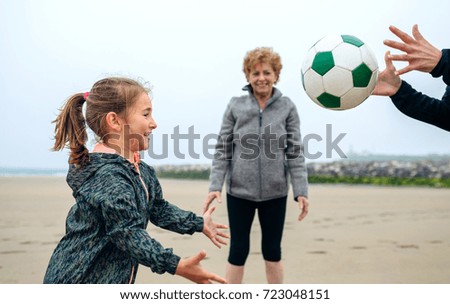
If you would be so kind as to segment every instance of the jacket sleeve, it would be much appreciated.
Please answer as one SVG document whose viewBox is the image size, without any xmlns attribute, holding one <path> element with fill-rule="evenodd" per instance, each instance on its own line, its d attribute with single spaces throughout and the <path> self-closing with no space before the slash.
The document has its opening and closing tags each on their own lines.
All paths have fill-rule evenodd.
<svg viewBox="0 0 450 304">
<path fill-rule="evenodd" d="M 163 193 L 159 181 L 154 177 L 152 184 L 154 199 L 152 199 L 150 211 L 150 221 L 157 226 L 181 234 L 192 234 L 196 232 L 202 232 L 204 224 L 203 217 L 198 216 L 192 212 L 183 210 L 167 201 L 163 197 Z"/>
<path fill-rule="evenodd" d="M 299 196 L 308 196 L 307 168 L 305 163 L 304 150 L 303 144 L 301 140 L 300 123 L 300 119 L 295 105 L 292 102 L 292 108 L 286 121 L 287 140 L 286 153 L 288 168 L 291 177 L 291 181 L 293 189 L 293 194 L 295 199 Z"/>
<path fill-rule="evenodd" d="M 442 56 L 440 60 L 436 66 L 431 72 L 431 75 L 436 78 L 439 77 L 443 76 L 443 81 L 445 82 L 447 86 L 450 86 L 450 49 L 443 49 L 442 52 Z"/>
<path fill-rule="evenodd" d="M 233 149 L 233 133 L 235 122 L 232 109 L 234 101 L 234 97 L 230 102 L 223 116 L 223 120 L 215 149 L 215 152 L 211 170 L 210 179 L 209 191 L 222 191 L 223 185 L 227 171 L 229 168 L 232 157 Z"/>
<path fill-rule="evenodd" d="M 445 130 L 450 131 L 450 86 L 447 86 L 444 94 L 441 100 L 430 97 L 422 93 L 417 91 L 406 82 L 403 80 L 401 86 L 397 93 L 390 97 L 396 107 L 404 114 L 420 121 L 434 125 Z"/>
<path fill-rule="evenodd" d="M 101 177 L 105 182 L 102 187 L 102 192 L 96 195 L 96 199 L 100 202 L 102 214 L 105 221 L 105 225 L 106 233 L 110 240 L 121 250 L 130 254 L 136 260 L 140 263 L 148 267 L 154 272 L 160 274 L 166 272 L 174 274 L 181 257 L 174 254 L 172 250 L 164 248 L 159 242 L 152 238 L 144 228 L 144 218 L 136 203 L 136 198 L 129 181 L 126 177 L 116 173 L 103 174 Z"/>
</svg>

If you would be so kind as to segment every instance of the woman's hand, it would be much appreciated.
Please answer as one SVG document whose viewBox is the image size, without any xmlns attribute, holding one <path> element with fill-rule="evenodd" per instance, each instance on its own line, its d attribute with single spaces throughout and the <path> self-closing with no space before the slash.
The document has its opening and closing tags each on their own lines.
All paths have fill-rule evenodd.
<svg viewBox="0 0 450 304">
<path fill-rule="evenodd" d="M 206 199 L 205 199 L 203 207 L 203 213 L 204 213 L 208 210 L 209 206 L 215 198 L 219 203 L 223 202 L 221 200 L 221 192 L 219 191 L 211 191 L 213 192 L 209 192 Z"/>
<path fill-rule="evenodd" d="M 208 208 L 208 209 L 203 215 L 204 222 L 203 233 L 219 248 L 221 248 L 221 244 L 223 245 L 227 245 L 227 242 L 223 239 L 229 239 L 230 237 L 229 235 L 219 230 L 220 229 L 228 229 L 228 226 L 221 224 L 215 223 L 212 219 L 211 215 L 215 210 L 215 206 Z"/>
<path fill-rule="evenodd" d="M 301 221 L 305 218 L 308 213 L 309 209 L 309 203 L 307 198 L 302 196 L 298 196 L 297 199 L 299 209 L 301 210 L 298 220 Z"/>
<path fill-rule="evenodd" d="M 199 284 L 212 284 L 213 281 L 220 283 L 226 283 L 225 279 L 213 273 L 209 272 L 200 265 L 200 262 L 206 257 L 206 253 L 203 249 L 195 256 L 180 260 L 176 270 L 175 274 L 179 275 L 187 279 Z"/>
</svg>

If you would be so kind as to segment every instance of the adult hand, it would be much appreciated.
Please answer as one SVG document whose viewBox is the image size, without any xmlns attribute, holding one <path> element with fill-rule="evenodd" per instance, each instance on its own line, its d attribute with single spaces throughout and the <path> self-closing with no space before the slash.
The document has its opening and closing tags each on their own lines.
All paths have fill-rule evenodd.
<svg viewBox="0 0 450 304">
<path fill-rule="evenodd" d="M 402 82 L 400 78 L 396 73 L 396 69 L 392 62 L 390 52 L 386 51 L 384 59 L 385 59 L 386 69 L 379 73 L 376 85 L 372 93 L 373 95 L 390 96 L 394 95 L 398 91 L 400 87 Z"/>
<path fill-rule="evenodd" d="M 415 70 L 429 73 L 434 69 L 442 56 L 442 52 L 427 41 L 419 31 L 417 23 L 412 27 L 412 37 L 394 26 L 389 27 L 390 31 L 402 40 L 403 43 L 385 39 L 384 44 L 388 46 L 404 52 L 406 54 L 391 55 L 390 59 L 396 61 L 407 61 L 409 64 L 405 67 L 395 72 L 397 75 L 401 75 L 410 71 Z"/>
<path fill-rule="evenodd" d="M 301 221 L 305 218 L 308 213 L 309 209 L 309 203 L 307 198 L 302 196 L 298 196 L 297 198 L 298 206 L 301 211 L 300 216 L 299 214 L 298 220 Z"/>
<path fill-rule="evenodd" d="M 216 206 L 214 206 L 210 208 L 203 214 L 204 224 L 203 233 L 219 248 L 221 248 L 221 244 L 226 245 L 227 245 L 227 242 L 223 239 L 229 239 L 230 237 L 229 235 L 219 230 L 220 229 L 228 229 L 228 226 L 221 224 L 215 223 L 212 219 L 211 215 L 215 210 Z"/>
<path fill-rule="evenodd" d="M 209 192 L 206 199 L 205 200 L 203 206 L 203 213 L 205 213 L 209 208 L 209 206 L 214 199 L 216 199 L 219 203 L 223 202 L 221 200 L 221 192 L 219 191 L 211 191 L 213 192 Z"/>
<path fill-rule="evenodd" d="M 203 249 L 195 256 L 180 260 L 175 273 L 176 274 L 181 276 L 196 283 L 203 284 L 210 284 L 214 281 L 220 283 L 226 283 L 225 279 L 213 273 L 209 272 L 200 265 L 200 262 L 206 257 L 206 253 Z"/>
</svg>

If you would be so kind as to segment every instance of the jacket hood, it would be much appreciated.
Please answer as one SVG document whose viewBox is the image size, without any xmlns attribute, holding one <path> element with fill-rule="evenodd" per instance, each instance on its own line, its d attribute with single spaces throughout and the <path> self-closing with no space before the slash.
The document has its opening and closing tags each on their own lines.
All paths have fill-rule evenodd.
<svg viewBox="0 0 450 304">
<path fill-rule="evenodd" d="M 70 165 L 66 180 L 68 184 L 73 191 L 74 195 L 80 189 L 82 185 L 92 177 L 93 177 L 98 170 L 105 165 L 114 163 L 121 164 L 125 166 L 134 167 L 128 160 L 117 154 L 103 153 L 89 153 L 89 161 L 86 165 L 82 166 Z"/>
</svg>

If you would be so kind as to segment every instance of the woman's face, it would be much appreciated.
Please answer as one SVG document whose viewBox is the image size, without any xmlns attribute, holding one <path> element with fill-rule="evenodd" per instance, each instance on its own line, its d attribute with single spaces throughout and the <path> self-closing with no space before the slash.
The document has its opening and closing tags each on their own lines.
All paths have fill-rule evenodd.
<svg viewBox="0 0 450 304">
<path fill-rule="evenodd" d="M 274 71 L 271 66 L 267 63 L 257 63 L 251 70 L 248 77 L 248 80 L 253 90 L 255 97 L 266 97 L 272 95 L 273 86 L 277 79 Z"/>
</svg>

